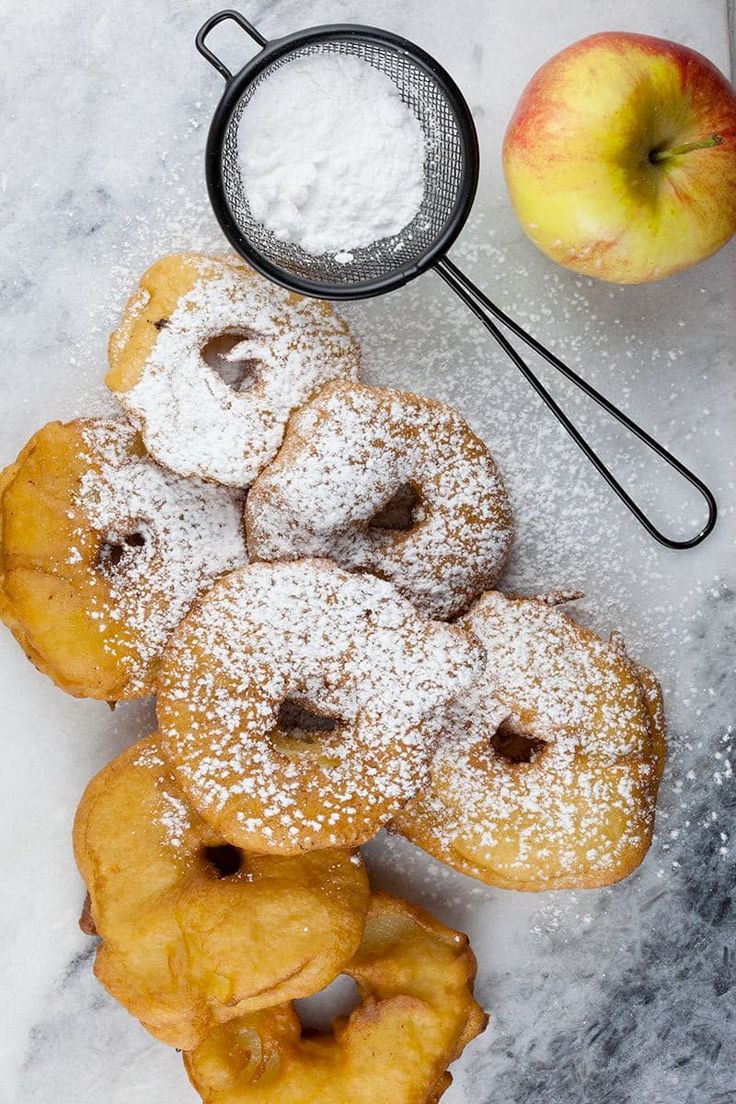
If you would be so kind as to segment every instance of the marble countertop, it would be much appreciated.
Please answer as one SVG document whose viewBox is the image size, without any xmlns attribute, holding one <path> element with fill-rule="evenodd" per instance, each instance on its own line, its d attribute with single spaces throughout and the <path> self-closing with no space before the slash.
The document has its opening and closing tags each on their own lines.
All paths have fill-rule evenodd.
<svg viewBox="0 0 736 1104">
<path fill-rule="evenodd" d="M 735 794 L 730 762 L 734 716 L 736 423 L 735 358 L 736 244 L 690 272 L 651 287 L 620 289 L 583 280 L 554 267 L 525 240 L 510 211 L 500 173 L 499 142 L 514 103 L 532 70 L 562 46 L 599 29 L 625 29 L 667 36 L 699 49 L 729 71 L 728 0 L 620 0 L 614 9 L 602 0 L 251 0 L 242 9 L 268 36 L 331 20 L 371 22 L 405 34 L 436 54 L 465 89 L 479 126 L 484 163 L 477 208 L 453 254 L 509 312 L 529 323 L 578 369 L 665 439 L 718 493 L 722 513 L 716 533 L 698 550 L 677 554 L 656 547 L 622 510 L 481 330 L 431 274 L 395 295 L 346 309 L 363 343 L 368 379 L 417 389 L 452 401 L 487 439 L 507 476 L 520 527 L 508 585 L 529 592 L 569 585 L 586 591 L 580 614 L 601 632 L 621 628 L 632 652 L 661 674 L 667 698 L 671 748 L 653 847 L 640 870 L 622 884 L 603 891 L 529 895 L 490 890 L 450 872 L 398 840 L 379 840 L 368 849 L 376 880 L 426 905 L 470 935 L 480 963 L 477 993 L 492 1015 L 490 1027 L 456 1066 L 447 1104 L 732 1104 L 736 1101 L 736 953 L 732 896 L 736 871 Z M 139 273 L 164 251 L 222 246 L 203 188 L 202 155 L 208 121 L 222 89 L 221 79 L 194 53 L 193 34 L 214 6 L 205 0 L 130 0 L 94 5 L 81 0 L 39 0 L 34 5 L 6 4 L 0 27 L 3 155 L 0 165 L 0 335 L 0 460 L 5 464 L 44 421 L 110 409 L 102 384 L 106 337 Z M 104 993 L 91 975 L 92 946 L 75 925 L 83 893 L 71 856 L 70 828 L 77 801 L 91 774 L 153 723 L 150 703 L 108 708 L 67 698 L 31 668 L 6 632 L 0 634 L 2 897 L 0 916 L 0 1101 L 4 1104 L 184 1104 L 195 1099 L 176 1053 L 156 1043 Z M 667 475 L 563 391 L 640 496 L 669 524 L 695 524 L 698 508 Z M 214 40 L 234 65 L 247 56 L 250 44 L 224 29 Z"/>
</svg>

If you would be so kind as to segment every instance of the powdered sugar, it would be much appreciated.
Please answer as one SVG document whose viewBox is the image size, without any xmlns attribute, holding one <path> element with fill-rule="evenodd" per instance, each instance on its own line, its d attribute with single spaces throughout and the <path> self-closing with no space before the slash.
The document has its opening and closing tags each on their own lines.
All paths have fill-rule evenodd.
<svg viewBox="0 0 736 1104">
<path fill-rule="evenodd" d="M 169 318 L 163 319 L 154 345 L 143 366 L 140 380 L 127 391 L 115 391 L 117 397 L 141 431 L 148 449 L 157 460 L 182 475 L 209 479 L 231 486 L 247 487 L 278 450 L 289 414 L 308 399 L 320 385 L 337 376 L 356 378 L 360 356 L 344 322 L 322 303 L 300 299 L 256 276 L 248 267 L 233 258 L 218 259 L 184 254 L 181 263 L 192 267 L 193 281 Z M 255 382 L 247 390 L 235 391 L 203 360 L 202 349 L 211 338 L 228 333 L 245 335 L 233 354 L 254 362 Z M 119 333 L 123 359 L 134 322 L 147 306 L 139 294 L 132 299 L 132 318 L 125 318 Z"/>
<path fill-rule="evenodd" d="M 158 705 L 163 745 L 176 764 L 178 777 L 196 807 L 226 840 L 254 850 L 291 852 L 306 848 L 343 845 L 367 839 L 426 781 L 431 749 L 424 723 L 429 714 L 471 685 L 479 675 L 482 652 L 460 629 L 426 621 L 388 583 L 368 576 L 352 576 L 323 561 L 302 561 L 295 564 L 254 564 L 221 580 L 175 634 L 162 669 Z M 310 708 L 338 720 L 336 731 L 320 733 L 315 746 L 280 738 L 274 730 L 279 706 L 287 698 L 308 703 Z"/>
<path fill-rule="evenodd" d="M 648 717 L 643 707 L 641 684 L 631 673 L 631 662 L 623 653 L 618 633 L 614 644 L 607 643 L 544 600 L 509 598 L 495 591 L 480 598 L 463 620 L 463 625 L 477 636 L 490 652 L 486 670 L 487 692 L 500 695 L 502 702 L 521 710 L 520 721 L 533 732 L 533 737 L 612 762 L 622 756 L 642 753 L 648 742 Z"/>
<path fill-rule="evenodd" d="M 653 678 L 604 642 L 539 601 L 509 599 L 493 594 L 484 596 L 464 621 L 488 648 L 488 661 L 483 679 L 445 716 L 432 770 L 432 784 L 426 796 L 396 818 L 399 828 L 435 855 L 466 872 L 503 886 L 534 889 L 604 883 L 621 877 L 640 861 L 650 841 L 658 781 L 662 766 L 664 724 L 658 688 Z M 490 745 L 503 722 L 535 741 L 529 762 L 511 762 Z"/>
<path fill-rule="evenodd" d="M 294 60 L 273 70 L 262 80 L 243 112 L 238 131 L 238 155 L 244 190 L 254 218 L 271 230 L 277 239 L 296 243 L 312 255 L 338 251 L 338 260 L 348 262 L 347 251 L 399 234 L 418 213 L 424 193 L 424 135 L 417 116 L 402 101 L 399 90 L 390 77 L 358 57 L 320 52 Z"/>
<path fill-rule="evenodd" d="M 252 488 L 247 507 L 248 542 L 252 557 L 269 561 L 325 554 L 347 569 L 365 569 L 389 580 L 425 613 L 443 619 L 467 606 L 474 596 L 496 583 L 506 562 L 512 539 L 511 508 L 499 473 L 485 445 L 474 436 L 461 416 L 450 407 L 407 393 L 334 382 L 292 418 L 281 452 Z M 417 502 L 407 531 L 370 526 L 371 519 L 406 485 L 416 489 Z"/>
<path fill-rule="evenodd" d="M 167 833 L 169 845 L 177 850 L 181 847 L 186 833 L 190 828 L 191 824 L 186 807 L 180 799 L 164 791 L 162 795 L 163 809 L 161 815 L 161 823 Z"/>
<path fill-rule="evenodd" d="M 124 627 L 133 644 L 129 653 L 119 659 L 128 668 L 129 690 L 150 690 L 150 667 L 160 654 L 170 634 L 207 582 L 247 561 L 242 528 L 242 494 L 193 480 L 184 480 L 164 470 L 143 454 L 135 430 L 122 419 L 90 421 L 83 423 L 81 442 L 87 465 L 75 504 L 85 521 L 74 537 L 79 548 L 87 548 L 103 535 L 107 549 L 115 550 L 114 561 L 95 562 L 89 569 L 96 596 L 88 612 L 103 633 L 113 637 L 115 624 Z M 79 556 L 78 548 L 70 549 L 70 561 Z"/>
</svg>

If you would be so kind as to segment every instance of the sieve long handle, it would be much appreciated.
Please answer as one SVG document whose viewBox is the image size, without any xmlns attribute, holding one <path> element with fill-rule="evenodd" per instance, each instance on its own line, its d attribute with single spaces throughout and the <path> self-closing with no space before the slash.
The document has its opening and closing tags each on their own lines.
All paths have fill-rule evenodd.
<svg viewBox="0 0 736 1104">
<path fill-rule="evenodd" d="M 228 82 L 233 79 L 233 74 L 206 44 L 206 39 L 215 26 L 226 20 L 231 20 L 238 24 L 262 48 L 268 45 L 267 39 L 238 11 L 231 9 L 226 9 L 213 14 L 202 26 L 196 36 L 195 43 L 198 51 Z"/>
<path fill-rule="evenodd" d="M 436 271 L 484 325 L 515 364 L 614 492 L 649 534 L 661 544 L 671 549 L 690 549 L 702 542 L 714 528 L 717 518 L 717 506 L 714 496 L 706 485 L 647 432 L 601 394 L 499 308 L 482 292 L 449 259 L 445 258 L 435 264 Z M 672 539 L 662 533 L 622 486 L 496 324 L 494 318 L 560 372 L 676 471 L 701 494 L 708 507 L 707 522 L 697 534 L 685 540 Z"/>
</svg>

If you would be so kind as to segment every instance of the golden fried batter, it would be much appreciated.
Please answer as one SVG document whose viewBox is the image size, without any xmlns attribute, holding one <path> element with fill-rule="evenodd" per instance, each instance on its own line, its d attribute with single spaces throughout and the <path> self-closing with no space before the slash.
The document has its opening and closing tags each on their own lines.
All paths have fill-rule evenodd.
<svg viewBox="0 0 736 1104">
<path fill-rule="evenodd" d="M 74 830 L 75 857 L 89 892 L 91 921 L 101 939 L 94 970 L 102 984 L 158 1038 L 180 1048 L 193 1048 L 213 1026 L 247 1012 L 310 994 L 329 983 L 350 959 L 361 939 L 368 902 L 368 880 L 359 854 L 346 851 L 325 851 L 297 858 L 255 856 L 226 845 L 185 801 L 162 755 L 155 735 L 126 750 L 91 781 L 79 805 Z"/>
<path fill-rule="evenodd" d="M 665 729 L 660 686 L 652 674 L 629 659 L 618 642 L 608 643 L 542 600 L 489 593 L 476 603 L 461 623 L 486 646 L 488 657 L 484 679 L 444 719 L 428 789 L 394 818 L 397 829 L 439 860 L 489 884 L 520 890 L 596 887 L 623 879 L 642 861 L 651 840 L 657 791 L 665 757 Z"/>
<path fill-rule="evenodd" d="M 302 1035 L 299 1019 L 290 1004 L 232 1021 L 214 1030 L 202 1044 L 184 1058 L 188 1074 L 206 1104 L 377 1104 L 435 1104 L 452 1080 L 446 1068 L 485 1027 L 486 1016 L 471 995 L 476 965 L 466 937 L 449 929 L 422 910 L 384 894 L 373 895 L 363 939 L 354 959 L 344 971 L 356 980 L 361 1003 L 349 1017 L 334 1021 L 332 1033 Z"/>
<path fill-rule="evenodd" d="M 0 614 L 34 664 L 70 694 L 110 701 L 151 695 L 159 659 L 170 634 L 197 596 L 216 576 L 247 561 L 242 523 L 242 494 L 170 474 L 148 458 L 136 432 L 123 418 L 78 420 L 67 424 L 52 422 L 35 434 L 15 462 L 0 477 Z"/>
</svg>

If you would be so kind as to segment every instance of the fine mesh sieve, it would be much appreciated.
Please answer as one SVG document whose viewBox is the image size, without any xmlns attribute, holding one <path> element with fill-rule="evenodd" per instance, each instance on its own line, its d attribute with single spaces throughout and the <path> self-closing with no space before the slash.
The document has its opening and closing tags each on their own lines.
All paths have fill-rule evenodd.
<svg viewBox="0 0 736 1104">
<path fill-rule="evenodd" d="M 485 326 L 624 504 L 656 541 L 672 549 L 695 547 L 712 531 L 718 514 L 715 500 L 709 489 L 672 454 L 488 299 L 445 255 L 466 222 L 475 195 L 479 165 L 478 143 L 472 116 L 463 95 L 448 73 L 428 54 L 410 41 L 376 28 L 344 24 L 315 27 L 269 42 L 237 11 L 226 9 L 209 18 L 196 36 L 197 50 L 226 78 L 226 90 L 216 110 L 208 137 L 206 161 L 207 189 L 218 221 L 235 250 L 262 274 L 295 292 L 333 300 L 361 299 L 397 288 L 432 267 Z M 425 138 L 424 193 L 422 204 L 412 222 L 397 235 L 349 252 L 350 260 L 330 254 L 313 256 L 295 244 L 281 241 L 252 215 L 242 181 L 238 153 L 240 119 L 257 89 L 277 71 L 303 57 L 321 53 L 356 56 L 388 76 L 419 121 Z M 690 483 L 707 502 L 707 522 L 692 538 L 674 539 L 664 536 L 625 490 L 519 354 L 497 323 L 503 326 L 553 366 Z M 207 35 L 223 20 L 234 20 L 262 49 L 235 76 L 206 44 Z"/>
<path fill-rule="evenodd" d="M 330 299 L 355 298 L 381 293 L 406 282 L 428 267 L 447 250 L 461 228 L 472 205 L 478 174 L 478 146 L 471 114 L 457 86 L 432 58 L 404 40 L 372 28 L 350 25 L 319 27 L 271 43 L 242 71 L 233 78 L 203 43 L 212 26 L 226 18 L 233 19 L 261 44 L 265 41 L 238 12 L 220 12 L 204 25 L 197 46 L 230 82 L 214 120 L 208 143 L 207 168 L 208 188 L 218 216 L 233 246 L 257 268 L 271 278 L 300 292 Z M 350 249 L 351 262 L 338 262 L 333 254 L 310 255 L 293 243 L 283 242 L 253 217 L 243 185 L 238 154 L 240 119 L 257 89 L 277 71 L 305 57 L 317 54 L 346 55 L 360 58 L 389 77 L 419 121 L 425 138 L 425 173 L 423 202 L 413 221 L 398 234 L 362 249 Z"/>
</svg>

